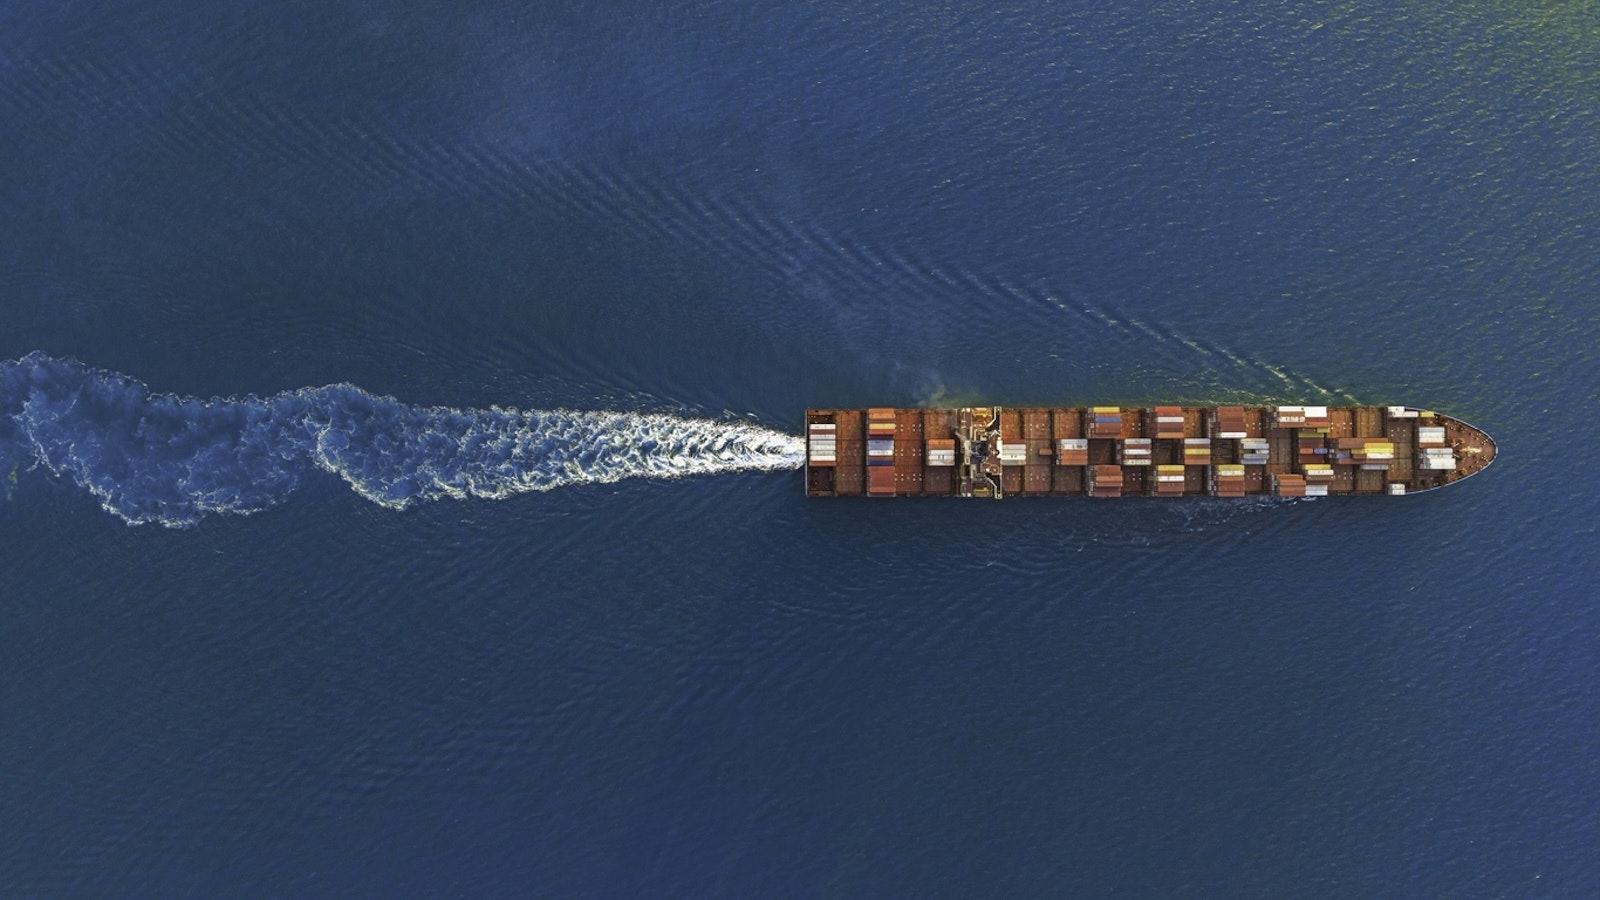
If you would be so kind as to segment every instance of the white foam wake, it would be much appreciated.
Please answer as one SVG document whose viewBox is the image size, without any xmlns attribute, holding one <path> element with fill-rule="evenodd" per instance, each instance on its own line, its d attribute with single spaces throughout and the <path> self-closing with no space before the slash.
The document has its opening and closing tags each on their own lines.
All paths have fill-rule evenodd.
<svg viewBox="0 0 1600 900">
<path fill-rule="evenodd" d="M 209 513 L 246 514 L 279 504 L 315 469 L 335 474 L 365 499 L 395 509 L 442 498 L 501 498 L 573 484 L 613 482 L 632 477 L 667 478 L 746 470 L 787 470 L 803 465 L 803 441 L 790 435 L 744 423 L 623 412 L 416 407 L 345 384 L 296 390 L 264 398 L 201 399 L 155 394 L 136 380 L 37 353 L 0 365 L 0 454 L 17 464 L 39 467 L 94 494 L 106 509 L 132 524 L 192 525 Z"/>
</svg>

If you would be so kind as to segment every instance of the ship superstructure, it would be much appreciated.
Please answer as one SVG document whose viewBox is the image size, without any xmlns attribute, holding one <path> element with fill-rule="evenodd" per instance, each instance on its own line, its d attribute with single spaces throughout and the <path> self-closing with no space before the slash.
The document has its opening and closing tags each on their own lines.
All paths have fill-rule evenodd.
<svg viewBox="0 0 1600 900">
<path fill-rule="evenodd" d="M 1458 419 L 1409 406 L 1194 406 L 1031 408 L 974 407 L 935 409 L 815 409 L 806 411 L 807 459 L 805 482 L 807 496 L 956 496 L 1000 499 L 1007 496 L 1184 497 L 1403 495 L 1439 488 L 1482 470 L 1493 461 L 1497 448 L 1486 433 Z"/>
</svg>

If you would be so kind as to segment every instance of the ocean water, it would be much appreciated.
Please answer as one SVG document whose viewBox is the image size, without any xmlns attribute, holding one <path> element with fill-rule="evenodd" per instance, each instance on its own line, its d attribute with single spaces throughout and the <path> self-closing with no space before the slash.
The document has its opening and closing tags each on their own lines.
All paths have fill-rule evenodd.
<svg viewBox="0 0 1600 900">
<path fill-rule="evenodd" d="M 1157 3 L 222 3 L 203 8 L 156 2 L 0 5 L 0 893 L 9 896 L 1590 897 L 1599 884 L 1599 509 L 1584 462 L 1599 408 L 1600 15 L 1591 4 Z M 806 501 L 795 465 L 806 406 L 1159 402 L 1413 403 L 1460 415 L 1500 442 L 1496 466 L 1452 489 L 1397 501 Z"/>
</svg>

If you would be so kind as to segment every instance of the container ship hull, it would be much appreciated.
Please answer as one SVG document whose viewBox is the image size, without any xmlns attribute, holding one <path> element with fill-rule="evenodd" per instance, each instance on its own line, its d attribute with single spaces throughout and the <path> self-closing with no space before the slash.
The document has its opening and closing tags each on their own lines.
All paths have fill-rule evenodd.
<svg viewBox="0 0 1600 900">
<path fill-rule="evenodd" d="M 1493 461 L 1497 448 L 1486 433 L 1456 418 L 1412 407 L 1281 406 L 1030 408 L 975 407 L 940 409 L 811 409 L 806 414 L 807 456 L 804 487 L 808 496 L 949 496 L 1000 499 L 1008 496 L 1183 497 L 1406 495 L 1439 488 L 1479 472 Z"/>
</svg>

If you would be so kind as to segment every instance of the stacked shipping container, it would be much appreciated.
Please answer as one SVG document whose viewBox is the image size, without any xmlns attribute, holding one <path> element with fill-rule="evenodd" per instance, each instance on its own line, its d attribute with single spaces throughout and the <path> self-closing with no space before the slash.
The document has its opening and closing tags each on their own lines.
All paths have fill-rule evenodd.
<svg viewBox="0 0 1600 900">
<path fill-rule="evenodd" d="M 1457 464 L 1457 459 L 1452 449 L 1447 446 L 1446 437 L 1446 429 L 1442 426 L 1422 426 L 1417 429 L 1417 445 L 1419 452 L 1419 465 L 1426 471 L 1446 471 L 1454 469 Z"/>
<path fill-rule="evenodd" d="M 1057 465 L 1066 466 L 1086 466 L 1088 462 L 1088 438 L 1062 438 L 1057 441 L 1056 461 Z"/>
<path fill-rule="evenodd" d="M 1106 406 L 1062 409 L 905 409 L 808 410 L 806 421 L 806 493 L 817 496 L 1010 495 L 1175 496 L 1202 494 L 1234 498 L 1263 492 L 1287 497 L 1408 492 L 1440 486 L 1484 468 L 1494 455 L 1493 444 L 1482 433 L 1452 418 L 1406 408 L 1289 406 L 1192 408 L 1169 406 L 1128 409 Z M 963 452 L 969 441 L 975 451 L 987 444 L 989 457 Z"/>
<path fill-rule="evenodd" d="M 1264 466 L 1269 462 L 1269 441 L 1265 438 L 1245 438 L 1239 442 L 1241 454 L 1240 462 L 1246 465 L 1257 465 Z"/>
<path fill-rule="evenodd" d="M 1123 428 L 1122 410 L 1118 407 L 1110 406 L 1097 406 L 1092 408 L 1092 418 L 1090 432 L 1090 437 L 1101 438 L 1120 438 Z"/>
<path fill-rule="evenodd" d="M 1330 425 L 1327 406 L 1277 406 L 1275 414 L 1277 427 L 1294 428 L 1324 428 Z"/>
<path fill-rule="evenodd" d="M 1097 465 L 1090 467 L 1091 480 L 1089 490 L 1089 495 L 1094 497 L 1109 498 L 1121 497 L 1123 485 L 1123 476 L 1120 467 L 1115 465 Z"/>
<path fill-rule="evenodd" d="M 1214 473 L 1213 492 L 1217 497 L 1243 497 L 1246 493 L 1246 478 L 1244 464 L 1222 464 L 1215 467 Z"/>
<path fill-rule="evenodd" d="M 1154 408 L 1154 437 L 1162 439 L 1175 439 L 1184 437 L 1184 416 L 1182 407 L 1174 406 L 1159 406 Z"/>
<path fill-rule="evenodd" d="M 808 426 L 808 460 L 810 465 L 818 467 L 835 467 L 837 463 L 837 425 L 833 423 L 813 423 Z"/>
<path fill-rule="evenodd" d="M 1366 437 L 1336 438 L 1336 447 L 1331 460 L 1334 464 L 1345 465 L 1358 465 L 1367 470 L 1387 469 L 1390 461 L 1394 459 L 1394 445 L 1388 438 Z"/>
<path fill-rule="evenodd" d="M 1212 437 L 1224 439 L 1242 439 L 1248 437 L 1244 408 L 1237 406 L 1216 407 L 1214 411 Z"/>
<path fill-rule="evenodd" d="M 1186 476 L 1184 465 L 1161 465 L 1156 467 L 1157 475 L 1156 495 L 1161 496 L 1181 496 L 1184 492 Z"/>
<path fill-rule="evenodd" d="M 891 408 L 873 408 L 868 410 L 867 456 L 868 475 L 867 496 L 886 497 L 895 495 L 895 456 L 894 449 L 895 425 L 895 410 Z"/>
</svg>

